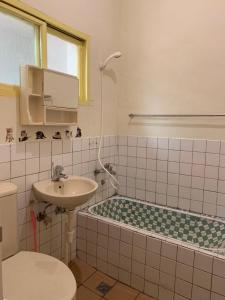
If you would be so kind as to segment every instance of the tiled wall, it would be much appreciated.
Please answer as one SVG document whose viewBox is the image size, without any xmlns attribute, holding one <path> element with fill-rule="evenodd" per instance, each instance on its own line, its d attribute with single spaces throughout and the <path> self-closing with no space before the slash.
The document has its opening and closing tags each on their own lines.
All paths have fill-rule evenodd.
<svg viewBox="0 0 225 300">
<path fill-rule="evenodd" d="M 118 136 L 118 172 L 120 184 L 119 194 L 128 196 L 134 198 L 172 207 L 221 217 L 225 217 L 225 141 L 213 140 L 208 140 L 169 138 L 163 138 L 127 136 Z"/>
<path fill-rule="evenodd" d="M 50 178 L 52 162 L 63 165 L 66 174 L 83 175 L 94 179 L 94 169 L 98 167 L 97 158 L 97 149 L 100 138 L 82 138 L 47 141 L 36 141 L 7 145 L 0 145 L 0 181 L 8 181 L 15 183 L 18 187 L 18 212 L 20 249 L 29 250 L 33 250 L 33 242 L 29 203 L 32 196 L 31 193 L 32 184 L 38 181 Z M 63 246 L 65 215 L 55 215 L 53 206 L 46 211 L 53 221 L 46 227 L 43 223 L 38 223 L 38 232 L 39 250 L 44 253 L 53 255 L 59 258 L 63 257 Z M 98 191 L 90 203 L 94 203 L 102 200 L 108 197 L 114 193 L 104 174 L 99 174 L 96 179 L 99 184 Z M 102 152 L 102 157 L 106 160 L 114 163 L 116 150 L 116 136 L 106 136 L 104 139 L 104 146 Z M 36 211 L 43 207 L 43 205 L 34 205 Z M 105 184 L 101 186 L 101 178 L 106 180 Z"/>
<path fill-rule="evenodd" d="M 190 210 L 196 212 L 225 217 L 225 141 L 194 140 L 188 139 L 176 139 L 128 136 L 105 136 L 102 152 L 103 161 L 114 163 L 120 183 L 119 194 L 164 205 Z M 30 250 L 33 246 L 32 230 L 30 218 L 29 202 L 31 197 L 32 182 L 50 178 L 51 163 L 62 164 L 67 174 L 84 175 L 94 179 L 94 169 L 98 167 L 97 158 L 98 137 L 91 138 L 71 139 L 47 141 L 34 141 L 9 145 L 0 145 L 0 180 L 8 180 L 15 183 L 18 187 L 18 209 L 19 227 L 20 249 Z M 49 208 L 47 212 L 53 221 L 46 227 L 42 222 L 38 227 L 39 248 L 41 252 L 48 253 L 60 258 L 63 256 L 63 246 L 65 215 L 55 215 L 54 208 Z M 96 179 L 100 185 L 98 191 L 89 204 L 101 201 L 114 193 L 105 175 L 101 173 Z M 101 186 L 101 179 L 105 179 L 106 183 Z"/>
<path fill-rule="evenodd" d="M 210 254 L 206 252 L 190 247 L 183 243 L 175 244 L 165 238 L 158 238 L 155 236 L 144 235 L 134 230 L 131 231 L 123 226 L 116 225 L 105 222 L 90 215 L 80 212 L 78 216 L 78 224 L 77 231 L 78 237 L 77 242 L 78 254 L 79 258 L 110 276 L 151 296 L 156 299 L 163 300 L 225 300 L 225 259 L 214 254 Z"/>
</svg>

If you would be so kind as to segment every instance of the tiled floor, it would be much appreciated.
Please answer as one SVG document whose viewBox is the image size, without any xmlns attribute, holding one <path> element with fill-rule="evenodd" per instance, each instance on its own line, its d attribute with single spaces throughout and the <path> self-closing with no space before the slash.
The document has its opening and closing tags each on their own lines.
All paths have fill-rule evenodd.
<svg viewBox="0 0 225 300">
<path fill-rule="evenodd" d="M 76 279 L 78 287 L 77 297 L 76 300 L 97 300 L 101 299 L 110 300 L 154 300 L 154 299 L 143 294 L 138 291 L 127 286 L 119 282 L 96 270 L 90 266 L 78 260 L 76 260 L 69 265 Z M 109 291 L 105 294 L 98 290 L 97 288 L 102 281 L 107 284 L 111 287 Z"/>
</svg>

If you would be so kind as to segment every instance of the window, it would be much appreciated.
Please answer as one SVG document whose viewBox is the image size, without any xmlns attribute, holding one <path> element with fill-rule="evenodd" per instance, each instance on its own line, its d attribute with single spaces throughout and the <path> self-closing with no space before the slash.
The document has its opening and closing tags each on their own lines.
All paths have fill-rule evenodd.
<svg viewBox="0 0 225 300">
<path fill-rule="evenodd" d="M 0 52 L 0 83 L 14 84 L 19 85 L 20 79 L 19 73 L 20 65 L 24 64 L 39 65 L 37 50 L 38 51 L 36 42 L 38 39 L 38 29 L 37 25 L 33 24 L 15 16 L 4 12 L 0 10 L 0 39 L 1 43 Z"/>
<path fill-rule="evenodd" d="M 0 3 L 0 91 L 0 95 L 18 94 L 19 88 L 20 74 L 19 70 L 21 65 L 27 64 L 41 66 L 79 77 L 80 89 L 80 102 L 83 103 L 87 102 L 87 66 L 88 36 L 56 21 L 18 1 L 18 4 L 11 0 L 3 0 L 9 4 Z M 9 6 L 12 2 L 15 7 Z"/>
<path fill-rule="evenodd" d="M 80 54 L 79 45 L 76 40 L 65 36 L 65 35 L 53 30 L 48 30 L 47 37 L 47 62 L 48 68 L 54 70 L 62 72 L 79 77 L 79 68 Z"/>
</svg>

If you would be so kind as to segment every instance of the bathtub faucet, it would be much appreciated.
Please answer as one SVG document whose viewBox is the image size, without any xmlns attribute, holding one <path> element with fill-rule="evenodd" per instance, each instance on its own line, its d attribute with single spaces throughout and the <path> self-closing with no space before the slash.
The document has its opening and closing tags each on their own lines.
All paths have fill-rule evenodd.
<svg viewBox="0 0 225 300">
<path fill-rule="evenodd" d="M 105 163 L 104 166 L 106 170 L 108 170 L 109 173 L 113 175 L 116 175 L 116 173 L 113 169 L 113 167 L 111 163 Z M 94 171 L 94 175 L 96 176 L 101 173 L 105 173 L 105 170 L 101 168 L 102 169 L 95 169 Z"/>
</svg>

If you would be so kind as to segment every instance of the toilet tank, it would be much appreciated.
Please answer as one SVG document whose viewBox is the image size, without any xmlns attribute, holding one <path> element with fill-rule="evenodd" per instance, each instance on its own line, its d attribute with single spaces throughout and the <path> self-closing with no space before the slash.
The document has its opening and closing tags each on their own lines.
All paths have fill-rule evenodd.
<svg viewBox="0 0 225 300">
<path fill-rule="evenodd" d="M 17 211 L 17 186 L 11 183 L 7 182 L 0 182 L 0 217 L 2 229 L 2 238 L 3 236 L 2 245 L 2 259 L 4 259 L 15 254 L 18 250 L 18 234 Z"/>
</svg>

